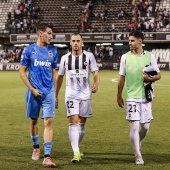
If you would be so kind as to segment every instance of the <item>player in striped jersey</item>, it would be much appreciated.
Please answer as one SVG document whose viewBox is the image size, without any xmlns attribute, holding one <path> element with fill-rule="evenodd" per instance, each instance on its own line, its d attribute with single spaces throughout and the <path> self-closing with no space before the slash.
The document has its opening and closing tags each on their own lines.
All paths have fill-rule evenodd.
<svg viewBox="0 0 170 170">
<path fill-rule="evenodd" d="M 79 146 L 83 138 L 85 133 L 85 129 L 86 119 L 93 116 L 92 115 L 91 96 L 91 92 L 95 94 L 98 90 L 99 80 L 99 76 L 97 64 L 93 54 L 82 49 L 83 41 L 81 35 L 75 32 L 71 37 L 70 44 L 72 48 L 72 51 L 63 56 L 62 56 L 59 68 L 56 84 L 56 98 L 58 98 L 59 91 L 62 84 L 64 75 L 66 74 L 66 86 L 65 101 L 67 113 L 67 116 L 69 120 L 69 137 L 70 141 L 74 154 L 74 156 L 71 162 L 76 163 L 81 160 L 81 156 Z M 94 84 L 90 87 L 89 79 L 91 71 L 93 75 Z M 56 105 L 58 108 L 58 99 L 57 101 Z"/>
</svg>

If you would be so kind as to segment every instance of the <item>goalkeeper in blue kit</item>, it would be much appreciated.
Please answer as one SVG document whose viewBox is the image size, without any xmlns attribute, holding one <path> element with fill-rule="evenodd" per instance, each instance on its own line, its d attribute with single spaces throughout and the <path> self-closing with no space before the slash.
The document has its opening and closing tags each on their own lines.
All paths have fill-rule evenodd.
<svg viewBox="0 0 170 170">
<path fill-rule="evenodd" d="M 57 66 L 58 52 L 53 48 L 49 45 L 52 38 L 52 29 L 50 25 L 44 24 L 40 24 L 37 28 L 37 42 L 30 45 L 25 48 L 22 54 L 20 64 L 20 68 L 19 72 L 22 80 L 27 87 L 26 94 L 26 117 L 30 119 L 30 136 L 33 144 L 33 148 L 32 159 L 37 161 L 40 157 L 39 135 L 38 130 L 38 119 L 40 115 L 40 108 L 42 108 L 42 112 L 41 117 L 44 121 L 44 132 L 43 136 L 44 140 L 44 159 L 42 165 L 45 167 L 57 167 L 53 161 L 50 156 L 52 147 L 53 130 L 52 127 L 52 120 L 55 116 L 55 102 L 56 102 L 54 85 L 56 80 L 56 70 L 55 70 Z M 26 72 L 28 68 L 28 76 Z"/>
</svg>

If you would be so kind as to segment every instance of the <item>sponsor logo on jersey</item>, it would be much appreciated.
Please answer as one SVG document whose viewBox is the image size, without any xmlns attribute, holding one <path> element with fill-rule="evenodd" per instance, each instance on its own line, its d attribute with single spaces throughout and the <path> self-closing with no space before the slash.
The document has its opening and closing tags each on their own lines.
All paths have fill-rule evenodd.
<svg viewBox="0 0 170 170">
<path fill-rule="evenodd" d="M 84 64 L 86 66 L 89 64 L 85 61 Z"/>
<path fill-rule="evenodd" d="M 51 63 L 47 61 L 38 61 L 36 58 L 34 61 L 34 66 L 43 66 L 50 67 L 51 65 Z"/>
<path fill-rule="evenodd" d="M 49 57 L 53 57 L 53 54 L 50 50 L 48 53 Z"/>
</svg>

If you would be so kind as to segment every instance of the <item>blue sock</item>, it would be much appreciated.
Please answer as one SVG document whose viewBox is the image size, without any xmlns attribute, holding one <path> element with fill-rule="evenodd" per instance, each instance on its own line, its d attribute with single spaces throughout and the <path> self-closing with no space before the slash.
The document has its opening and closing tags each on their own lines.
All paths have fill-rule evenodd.
<svg viewBox="0 0 170 170">
<path fill-rule="evenodd" d="M 46 157 L 50 157 L 52 146 L 52 142 L 44 142 L 44 156 Z"/>
<path fill-rule="evenodd" d="M 39 148 L 39 134 L 38 134 L 35 136 L 30 135 L 31 137 L 31 138 L 34 148 Z"/>
</svg>

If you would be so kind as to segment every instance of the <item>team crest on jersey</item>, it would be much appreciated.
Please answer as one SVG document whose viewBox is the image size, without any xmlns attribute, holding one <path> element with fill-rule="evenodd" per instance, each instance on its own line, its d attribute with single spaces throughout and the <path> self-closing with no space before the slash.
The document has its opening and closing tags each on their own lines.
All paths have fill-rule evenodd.
<svg viewBox="0 0 170 170">
<path fill-rule="evenodd" d="M 85 61 L 84 64 L 86 66 L 89 64 Z"/>
<path fill-rule="evenodd" d="M 68 114 L 69 113 L 72 111 L 68 110 Z"/>
<path fill-rule="evenodd" d="M 129 118 L 131 118 L 131 114 L 129 114 Z"/>
<path fill-rule="evenodd" d="M 49 57 L 53 57 L 53 54 L 50 50 L 48 53 Z"/>
</svg>

